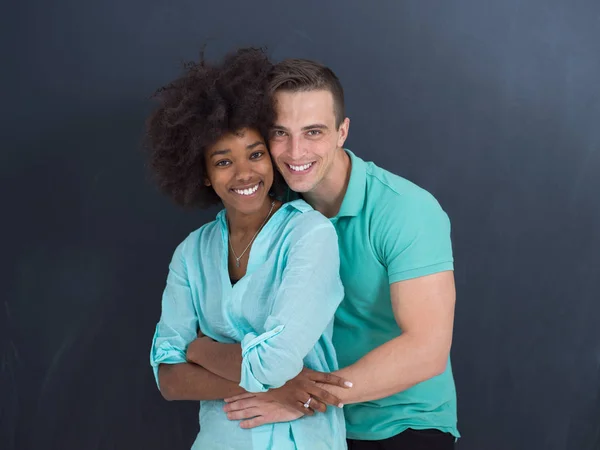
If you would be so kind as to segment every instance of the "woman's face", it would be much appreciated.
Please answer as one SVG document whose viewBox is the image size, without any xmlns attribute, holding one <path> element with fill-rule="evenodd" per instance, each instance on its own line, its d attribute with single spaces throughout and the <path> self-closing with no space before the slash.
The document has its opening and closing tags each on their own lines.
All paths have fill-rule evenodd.
<svg viewBox="0 0 600 450">
<path fill-rule="evenodd" d="M 233 133 L 225 135 L 215 143 L 209 147 L 205 153 L 205 159 L 207 171 L 206 185 L 212 187 L 227 209 L 233 209 L 244 214 L 252 214 L 258 212 L 264 204 L 273 183 L 273 166 L 265 142 L 260 133 L 253 129 L 243 129 Z"/>
</svg>

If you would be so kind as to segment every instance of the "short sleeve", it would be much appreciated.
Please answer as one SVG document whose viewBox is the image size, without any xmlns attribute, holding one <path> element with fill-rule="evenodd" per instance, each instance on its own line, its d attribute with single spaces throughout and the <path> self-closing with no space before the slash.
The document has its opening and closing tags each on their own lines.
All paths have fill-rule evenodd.
<svg viewBox="0 0 600 450">
<path fill-rule="evenodd" d="M 177 364 L 186 362 L 186 351 L 189 344 L 197 337 L 198 319 L 193 303 L 184 258 L 185 240 L 175 251 L 169 267 L 166 285 L 163 293 L 161 317 L 156 327 L 152 342 L 150 357 L 150 362 L 153 369 L 156 382 L 159 387 L 158 369 L 161 364 Z"/>
<path fill-rule="evenodd" d="M 450 221 L 448 216 L 443 210 L 435 198 L 425 190 L 419 190 L 394 197 L 394 201 L 389 201 L 378 214 L 378 221 L 376 227 L 376 248 L 383 262 L 387 267 L 389 284 L 453 269 L 453 260 Z"/>
</svg>

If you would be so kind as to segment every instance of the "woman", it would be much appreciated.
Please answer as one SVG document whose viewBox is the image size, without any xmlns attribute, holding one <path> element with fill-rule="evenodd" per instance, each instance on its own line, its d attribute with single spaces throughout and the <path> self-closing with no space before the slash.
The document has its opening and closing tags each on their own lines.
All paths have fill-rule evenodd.
<svg viewBox="0 0 600 450">
<path fill-rule="evenodd" d="M 333 315 L 344 295 L 338 273 L 339 263 L 336 233 L 331 223 L 302 200 L 283 203 L 277 197 L 285 186 L 273 167 L 264 136 L 274 114 L 265 96 L 267 76 L 272 66 L 261 50 L 245 49 L 230 55 L 218 66 L 203 61 L 188 66 L 183 76 L 158 92 L 162 103 L 147 122 L 151 163 L 160 187 L 178 203 L 185 206 L 206 206 L 220 202 L 224 207 L 213 221 L 192 232 L 176 249 L 171 262 L 162 302 L 162 313 L 153 338 L 151 362 L 159 389 L 167 399 L 200 400 L 200 430 L 192 449 L 346 449 L 342 409 L 331 407 L 324 413 L 310 414 L 289 422 L 270 424 L 249 430 L 226 418 L 222 398 L 242 392 L 260 392 L 280 387 L 306 367 L 322 372 L 331 372 L 338 368 L 331 340 Z M 310 408 L 311 399 L 307 398 L 303 407 Z"/>
</svg>

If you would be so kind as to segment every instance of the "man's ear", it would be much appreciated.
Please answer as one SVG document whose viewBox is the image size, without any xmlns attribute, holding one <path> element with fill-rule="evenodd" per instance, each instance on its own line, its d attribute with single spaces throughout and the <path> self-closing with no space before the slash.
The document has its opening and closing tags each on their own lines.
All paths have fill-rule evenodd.
<svg viewBox="0 0 600 450">
<path fill-rule="evenodd" d="M 345 118 L 343 122 L 340 125 L 338 129 L 338 136 L 337 147 L 339 148 L 343 148 L 345 142 L 348 136 L 350 122 L 350 118 Z"/>
</svg>

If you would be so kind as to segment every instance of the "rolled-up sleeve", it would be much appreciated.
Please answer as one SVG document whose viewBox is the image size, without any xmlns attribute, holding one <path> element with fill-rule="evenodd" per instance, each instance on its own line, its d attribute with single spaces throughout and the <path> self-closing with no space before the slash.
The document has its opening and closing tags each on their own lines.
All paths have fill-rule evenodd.
<svg viewBox="0 0 600 450">
<path fill-rule="evenodd" d="M 286 263 L 271 313 L 265 323 L 265 332 L 261 334 L 249 333 L 242 340 L 242 361 L 240 386 L 249 392 L 261 392 L 280 387 L 301 372 L 305 358 L 331 323 L 337 308 L 343 299 L 344 293 L 339 274 L 339 256 L 337 235 L 332 224 L 324 216 L 322 221 L 308 230 L 303 226 L 298 226 L 292 235 L 294 239 L 288 251 Z"/>
<path fill-rule="evenodd" d="M 198 327 L 198 317 L 193 302 L 183 255 L 185 245 L 185 241 L 177 247 L 170 263 L 166 286 L 163 293 L 161 316 L 153 337 L 150 355 L 150 361 L 157 385 L 160 389 L 158 370 L 160 364 L 171 364 L 186 363 L 186 347 L 196 338 Z"/>
</svg>

